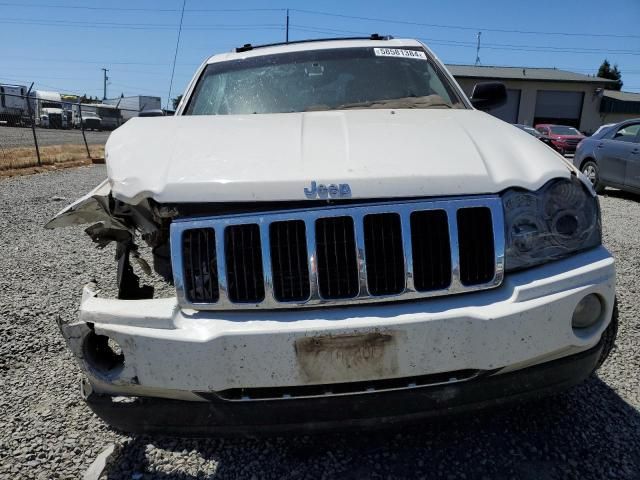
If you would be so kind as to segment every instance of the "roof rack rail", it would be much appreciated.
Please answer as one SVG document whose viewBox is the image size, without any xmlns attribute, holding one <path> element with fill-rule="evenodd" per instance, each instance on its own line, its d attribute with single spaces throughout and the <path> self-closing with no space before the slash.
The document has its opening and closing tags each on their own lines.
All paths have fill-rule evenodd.
<svg viewBox="0 0 640 480">
<path fill-rule="evenodd" d="M 374 33 L 367 37 L 342 37 L 326 38 L 310 39 L 296 40 L 292 41 L 258 45 L 253 45 L 249 43 L 243 45 L 243 46 L 235 48 L 235 52 L 238 53 L 249 51 L 254 49 L 294 44 L 329 41 L 344 40 L 378 40 L 382 41 L 387 40 L 392 40 L 394 36 L 388 35 L 379 35 L 378 33 Z"/>
</svg>

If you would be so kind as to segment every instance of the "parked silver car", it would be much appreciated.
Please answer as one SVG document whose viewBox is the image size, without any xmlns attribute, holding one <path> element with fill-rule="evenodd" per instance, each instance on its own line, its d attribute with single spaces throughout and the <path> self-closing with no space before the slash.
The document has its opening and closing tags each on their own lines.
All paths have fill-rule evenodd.
<svg viewBox="0 0 640 480">
<path fill-rule="evenodd" d="M 580 142 L 573 160 L 575 166 L 579 168 L 590 180 L 598 194 L 602 192 L 606 186 L 609 186 L 633 192 L 640 193 L 640 118 L 622 122 L 601 130 Z"/>
</svg>

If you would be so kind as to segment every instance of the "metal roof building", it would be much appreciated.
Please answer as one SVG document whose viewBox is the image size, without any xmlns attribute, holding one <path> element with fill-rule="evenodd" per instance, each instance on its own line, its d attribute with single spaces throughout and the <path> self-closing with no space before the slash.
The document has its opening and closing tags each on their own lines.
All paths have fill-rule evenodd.
<svg viewBox="0 0 640 480">
<path fill-rule="evenodd" d="M 600 111 L 604 116 L 623 115 L 640 116 L 640 93 L 635 93 L 610 90 L 604 90 Z"/>
<path fill-rule="evenodd" d="M 587 133 L 591 133 L 606 122 L 600 108 L 606 89 L 615 85 L 614 81 L 598 77 L 552 68 L 513 67 L 458 65 L 446 65 L 466 93 L 470 95 L 476 82 L 499 81 L 507 86 L 508 99 L 507 104 L 489 112 L 510 123 L 519 123 L 534 126 L 540 123 L 554 123 L 574 126 Z"/>
<path fill-rule="evenodd" d="M 489 66 L 453 65 L 446 65 L 454 77 L 469 78 L 491 78 L 503 80 L 510 80 L 568 82 L 589 83 L 602 84 L 615 83 L 614 81 L 594 76 L 586 75 L 554 68 L 509 67 Z"/>
</svg>

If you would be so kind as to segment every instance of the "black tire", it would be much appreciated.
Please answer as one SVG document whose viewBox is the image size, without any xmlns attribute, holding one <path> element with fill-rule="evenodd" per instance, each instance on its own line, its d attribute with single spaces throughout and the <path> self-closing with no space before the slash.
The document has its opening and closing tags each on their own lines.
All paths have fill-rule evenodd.
<svg viewBox="0 0 640 480">
<path fill-rule="evenodd" d="M 607 359 L 615 344 L 618 330 L 618 310 L 617 297 L 614 302 L 614 306 L 611 321 L 603 333 L 601 339 L 603 346 L 602 351 L 597 363 L 596 370 L 600 368 Z"/>
<path fill-rule="evenodd" d="M 591 160 L 587 160 L 582 166 L 581 170 L 584 175 L 590 180 L 596 192 L 600 194 L 604 191 L 605 187 L 600 180 L 599 169 L 597 164 Z"/>
</svg>

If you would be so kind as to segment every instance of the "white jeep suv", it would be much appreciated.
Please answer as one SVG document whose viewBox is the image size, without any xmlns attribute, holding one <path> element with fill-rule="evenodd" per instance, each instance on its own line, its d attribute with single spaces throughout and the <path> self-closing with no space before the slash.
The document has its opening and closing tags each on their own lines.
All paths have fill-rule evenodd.
<svg viewBox="0 0 640 480">
<path fill-rule="evenodd" d="M 614 259 L 602 245 L 599 204 L 591 185 L 571 164 L 530 135 L 481 111 L 505 101 L 503 84 L 479 84 L 469 100 L 433 53 L 419 41 L 376 36 L 363 39 L 312 41 L 257 47 L 249 45 L 207 59 L 190 83 L 174 117 L 133 119 L 112 133 L 106 147 L 107 181 L 51 219 L 49 227 L 91 222 L 87 232 L 98 245 L 116 242 L 119 298 L 101 298 L 93 283 L 84 288 L 78 321 L 60 323 L 61 331 L 86 375 L 81 389 L 90 407 L 109 424 L 127 431 L 196 434 L 357 426 L 416 419 L 555 392 L 584 380 L 606 359 L 616 336 Z M 176 286 L 174 298 L 153 298 L 153 287 L 142 285 L 130 262 L 141 239 L 153 248 L 154 270 Z"/>
</svg>

